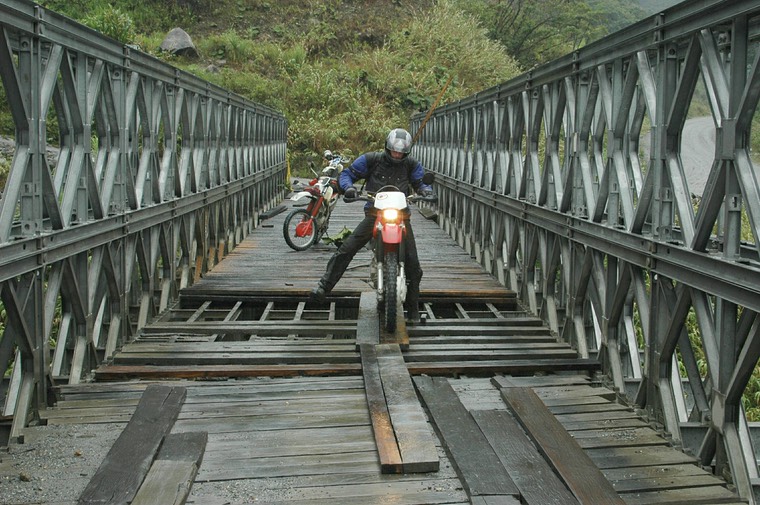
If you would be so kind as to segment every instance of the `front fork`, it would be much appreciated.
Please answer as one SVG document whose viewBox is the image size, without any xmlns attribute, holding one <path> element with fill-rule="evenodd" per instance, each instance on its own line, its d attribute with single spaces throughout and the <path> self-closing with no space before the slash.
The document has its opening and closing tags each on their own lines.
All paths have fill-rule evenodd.
<svg viewBox="0 0 760 505">
<path fill-rule="evenodd" d="M 378 303 L 384 303 L 384 257 L 386 250 L 386 246 L 382 240 L 382 232 L 380 229 L 377 235 L 373 239 L 375 243 L 371 268 L 371 276 L 375 281 Z M 388 248 L 397 248 L 398 252 L 398 274 L 396 279 L 397 285 L 397 296 L 402 305 L 406 298 L 407 288 L 405 269 L 405 227 L 400 244 L 389 244 Z"/>
</svg>

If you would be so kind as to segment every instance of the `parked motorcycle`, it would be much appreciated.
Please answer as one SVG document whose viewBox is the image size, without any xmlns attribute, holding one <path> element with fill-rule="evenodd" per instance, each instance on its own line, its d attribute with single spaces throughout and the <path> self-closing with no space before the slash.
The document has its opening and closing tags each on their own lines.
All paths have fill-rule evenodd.
<svg viewBox="0 0 760 505">
<path fill-rule="evenodd" d="M 318 174 L 314 169 L 311 162 L 311 170 L 315 176 L 304 189 L 291 197 L 292 202 L 307 198 L 304 208 L 297 208 L 293 210 L 286 216 L 283 226 L 283 235 L 288 246 L 297 251 L 304 251 L 320 241 L 328 229 L 330 217 L 332 211 L 339 198 L 337 178 L 344 165 L 350 162 L 350 158 L 326 150 L 323 156 L 330 163 Z"/>
<path fill-rule="evenodd" d="M 381 322 L 385 331 L 392 333 L 396 330 L 397 316 L 403 309 L 407 288 L 404 264 L 406 227 L 404 223 L 404 215 L 409 212 L 408 204 L 417 201 L 436 202 L 437 196 L 407 195 L 394 186 L 385 186 L 373 195 L 361 195 L 353 199 L 343 199 L 348 202 L 357 201 L 366 201 L 372 203 L 377 215 L 373 232 L 371 276 L 377 294 L 378 308 L 381 312 Z M 422 181 L 429 185 L 433 179 L 432 173 L 426 173 Z"/>
</svg>

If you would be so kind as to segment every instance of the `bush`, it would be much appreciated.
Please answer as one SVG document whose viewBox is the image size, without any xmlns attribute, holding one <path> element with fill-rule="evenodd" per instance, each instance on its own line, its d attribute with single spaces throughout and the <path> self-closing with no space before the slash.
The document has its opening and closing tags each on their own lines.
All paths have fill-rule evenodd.
<svg viewBox="0 0 760 505">
<path fill-rule="evenodd" d="M 454 101 L 504 81 L 518 74 L 520 70 L 517 64 L 498 43 L 491 41 L 476 19 L 458 10 L 448 0 L 442 0 L 430 12 L 413 18 L 408 25 L 394 31 L 383 48 L 375 51 L 360 63 L 368 72 L 367 80 L 390 100 L 412 112 L 426 110 L 433 102 L 451 75 L 455 77 L 443 97 L 443 102 Z"/>
<path fill-rule="evenodd" d="M 82 23 L 124 44 L 130 44 L 134 42 L 136 35 L 134 23 L 130 15 L 113 6 L 106 4 L 82 19 Z"/>
<path fill-rule="evenodd" d="M 220 34 L 214 34 L 198 42 L 197 46 L 200 51 L 206 58 L 223 59 L 231 63 L 240 64 L 251 59 L 254 55 L 256 51 L 256 46 L 254 42 L 241 36 L 235 30 L 228 30 Z"/>
</svg>

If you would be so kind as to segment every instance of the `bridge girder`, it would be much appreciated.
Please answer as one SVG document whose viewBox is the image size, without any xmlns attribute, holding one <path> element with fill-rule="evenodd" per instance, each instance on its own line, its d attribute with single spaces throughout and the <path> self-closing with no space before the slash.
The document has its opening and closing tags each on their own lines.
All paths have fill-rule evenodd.
<svg viewBox="0 0 760 505">
<path fill-rule="evenodd" d="M 741 398 L 760 357 L 760 172 L 752 161 L 750 146 L 751 127 L 760 95 L 759 7 L 755 1 L 684 3 L 502 84 L 436 110 L 421 135 L 414 153 L 436 176 L 441 224 L 499 280 L 519 293 L 527 307 L 547 321 L 559 337 L 574 344 L 581 355 L 598 354 L 612 384 L 665 425 L 676 444 L 686 444 L 704 463 L 729 468 L 742 496 L 757 504 L 758 467 Z M 704 160 L 705 187 L 697 191 L 690 169 L 684 164 L 684 131 L 693 105 L 701 102 L 713 120 L 715 141 L 712 159 Z M 422 114 L 412 118 L 412 132 L 421 126 Z M 694 426 L 700 426 L 701 440 L 693 438 Z"/>
</svg>

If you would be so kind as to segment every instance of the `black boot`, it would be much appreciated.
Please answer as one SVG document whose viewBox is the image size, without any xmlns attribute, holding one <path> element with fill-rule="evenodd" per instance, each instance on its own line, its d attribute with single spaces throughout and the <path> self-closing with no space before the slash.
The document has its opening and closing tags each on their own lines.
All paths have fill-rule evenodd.
<svg viewBox="0 0 760 505">
<path fill-rule="evenodd" d="M 412 297 L 408 297 L 404 304 L 404 307 L 406 311 L 406 320 L 407 324 L 414 325 L 420 323 L 420 319 L 418 296 L 414 296 Z"/>
<path fill-rule="evenodd" d="M 318 303 L 324 303 L 326 299 L 326 296 L 329 291 L 321 280 L 320 280 L 317 286 L 311 291 L 310 296 L 310 301 Z"/>
</svg>

